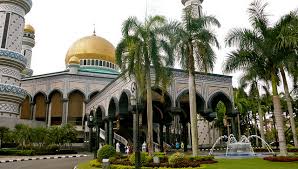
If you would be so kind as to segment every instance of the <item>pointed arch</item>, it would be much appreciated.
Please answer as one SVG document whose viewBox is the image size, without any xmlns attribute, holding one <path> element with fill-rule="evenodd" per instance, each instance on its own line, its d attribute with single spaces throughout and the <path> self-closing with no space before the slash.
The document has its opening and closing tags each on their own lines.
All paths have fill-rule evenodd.
<svg viewBox="0 0 298 169">
<path fill-rule="evenodd" d="M 30 95 L 27 95 L 23 102 L 22 101 L 21 107 L 21 111 L 20 118 L 23 119 L 27 120 L 31 120 L 33 116 L 32 117 L 31 104 L 32 99 Z"/>
<path fill-rule="evenodd" d="M 231 101 L 229 96 L 225 93 L 221 91 L 218 91 L 214 93 L 209 97 L 207 105 L 208 106 L 208 110 L 210 110 L 214 112 L 215 112 L 216 108 L 217 105 L 219 101 L 221 101 L 225 104 L 226 108 L 226 113 L 232 113 L 233 109 L 233 102 Z"/>
<path fill-rule="evenodd" d="M 67 119 L 68 123 L 70 123 L 76 125 L 82 125 L 82 121 L 84 109 L 85 99 L 86 98 L 84 94 L 84 93 L 79 90 L 74 90 L 68 94 L 68 98 L 69 102 L 68 107 L 68 115 Z"/>
<path fill-rule="evenodd" d="M 49 109 L 51 116 L 51 125 L 60 125 L 62 123 L 63 107 L 63 92 L 57 89 L 55 89 L 49 94 L 50 110 Z"/>
<path fill-rule="evenodd" d="M 46 121 L 46 111 L 47 95 L 43 92 L 39 92 L 37 93 L 36 93 L 33 99 L 33 101 L 35 104 L 35 120 L 38 121 Z"/>
</svg>

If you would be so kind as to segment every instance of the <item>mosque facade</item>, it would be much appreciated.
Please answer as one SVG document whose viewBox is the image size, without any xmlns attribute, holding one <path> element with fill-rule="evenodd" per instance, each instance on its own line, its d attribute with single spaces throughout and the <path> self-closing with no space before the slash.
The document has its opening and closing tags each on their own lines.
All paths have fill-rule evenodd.
<svg viewBox="0 0 298 169">
<path fill-rule="evenodd" d="M 124 144 L 132 143 L 132 133 L 133 115 L 129 108 L 131 107 L 131 98 L 134 94 L 132 87 L 135 81 L 121 73 L 115 61 L 115 48 L 109 41 L 94 34 L 78 39 L 69 48 L 65 58 L 66 70 L 42 75 L 34 75 L 31 67 L 32 53 L 35 43 L 35 31 L 33 27 L 25 24 L 24 15 L 30 11 L 32 4 L 31 0 L 0 0 L 0 40 L 1 44 L 0 53 L 0 126 L 6 126 L 12 128 L 18 123 L 27 124 L 31 126 L 48 126 L 68 124 L 74 125 L 79 132 L 79 139 L 82 143 L 86 138 L 86 134 L 89 130 L 87 124 L 88 118 L 91 114 L 99 120 L 100 136 L 106 143 L 112 144 L 118 141 Z M 188 94 L 188 75 L 184 70 L 172 69 L 173 79 L 170 85 L 165 89 L 154 85 L 154 79 L 152 79 L 152 91 L 154 140 L 158 145 L 164 142 L 169 144 L 179 139 L 190 145 L 190 124 Z M 201 145 L 209 145 L 220 135 L 219 130 L 214 127 L 215 111 L 217 103 L 221 101 L 225 104 L 228 113 L 233 113 L 233 96 L 232 77 L 214 74 L 205 74 L 196 72 L 196 89 L 198 120 L 199 141 Z M 200 15 L 200 5 L 203 0 L 181 0 L 186 7 L 190 7 Z M 146 134 L 146 112 L 142 111 L 140 117 L 140 123 L 141 139 L 145 140 Z M 153 78 L 155 72 L 151 72 Z M 114 123 L 118 123 L 115 129 Z"/>
</svg>

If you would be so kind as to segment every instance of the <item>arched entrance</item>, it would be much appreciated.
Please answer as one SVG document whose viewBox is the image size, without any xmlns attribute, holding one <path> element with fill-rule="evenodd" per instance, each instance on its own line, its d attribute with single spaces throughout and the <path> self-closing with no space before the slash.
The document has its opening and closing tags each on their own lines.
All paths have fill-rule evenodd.
<svg viewBox="0 0 298 169">
<path fill-rule="evenodd" d="M 62 92 L 58 91 L 59 90 L 55 90 L 51 92 L 49 96 L 50 103 L 49 118 L 49 125 L 60 125 L 62 124 L 63 106 L 63 96 Z"/>
<path fill-rule="evenodd" d="M 46 120 L 46 111 L 47 107 L 46 102 L 47 98 L 46 100 L 46 95 L 44 93 L 41 92 L 37 93 L 34 97 L 33 101 L 35 104 L 35 120 L 37 121 L 41 121 L 45 122 Z"/>
<path fill-rule="evenodd" d="M 217 114 L 218 120 L 220 123 L 224 123 L 224 126 L 227 128 L 222 128 L 222 130 L 224 133 L 224 134 L 228 135 L 232 133 L 235 135 L 235 137 L 237 133 L 236 130 L 235 122 L 233 110 L 233 104 L 229 97 L 224 93 L 220 91 L 215 93 L 209 98 L 207 105 L 208 105 L 208 110 L 209 114 L 212 114 L 219 113 L 221 114 Z M 232 128 L 232 132 L 230 130 L 230 125 Z M 222 110 L 217 110 L 220 109 Z"/>
<path fill-rule="evenodd" d="M 79 90 L 75 90 L 70 93 L 68 97 L 69 101 L 68 108 L 68 113 L 67 122 L 74 125 L 82 125 L 82 120 L 84 108 L 85 102 L 85 98 L 84 94 L 80 91 Z"/>
<path fill-rule="evenodd" d="M 116 115 L 116 120 L 120 120 L 118 121 L 116 121 L 116 128 L 119 129 L 115 132 L 118 134 L 123 137 L 131 144 L 133 143 L 133 115 L 131 111 L 129 111 L 130 103 L 130 93 L 127 91 L 123 91 L 120 97 L 119 102 L 119 113 L 120 114 Z"/>
<path fill-rule="evenodd" d="M 117 103 L 118 103 L 116 98 L 112 98 L 109 103 L 108 112 L 108 128 L 107 132 L 108 136 L 108 144 L 113 145 L 114 134 L 113 125 L 114 119 L 115 121 L 116 112 L 118 112 Z"/>
<path fill-rule="evenodd" d="M 21 106 L 21 112 L 20 117 L 21 119 L 30 120 L 33 118 L 31 110 L 31 97 L 28 95 L 27 95 Z"/>
</svg>

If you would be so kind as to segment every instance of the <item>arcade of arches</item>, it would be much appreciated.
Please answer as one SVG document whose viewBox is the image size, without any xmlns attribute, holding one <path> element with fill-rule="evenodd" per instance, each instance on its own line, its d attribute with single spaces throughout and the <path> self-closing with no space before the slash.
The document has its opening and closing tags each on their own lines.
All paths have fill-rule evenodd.
<svg viewBox="0 0 298 169">
<path fill-rule="evenodd" d="M 85 113 L 86 98 L 84 94 L 78 90 L 74 90 L 68 94 L 66 100 L 63 96 L 62 92 L 54 89 L 48 96 L 42 92 L 36 93 L 33 97 L 27 96 L 21 107 L 20 119 L 33 120 L 44 122 L 47 126 L 58 125 L 69 123 L 79 127 L 82 133 L 87 126 L 88 113 L 92 113 L 97 118 L 100 129 L 105 131 L 105 137 L 100 139 L 108 144 L 115 144 L 114 133 L 126 139 L 129 144 L 132 144 L 133 138 L 133 123 L 134 119 L 133 112 L 129 110 L 131 106 L 130 99 L 130 91 L 122 91 L 119 99 L 113 97 L 108 104 L 108 117 L 102 105 L 99 105 L 95 111 Z M 191 145 L 190 128 L 189 101 L 189 97 L 188 90 L 181 92 L 176 99 L 175 105 L 173 99 L 169 93 L 163 91 L 159 88 L 152 88 L 153 122 L 153 137 L 156 145 L 173 144 L 177 141 L 182 142 L 186 145 Z M 216 92 L 206 101 L 198 92 L 196 95 L 198 118 L 203 118 L 207 123 L 214 121 L 216 108 L 219 101 L 223 102 L 227 109 L 227 114 L 232 112 L 232 101 L 222 92 Z M 143 142 L 146 140 L 147 128 L 146 103 L 144 100 L 140 109 L 140 141 Z M 204 130 L 208 130 L 209 138 L 202 137 L 201 144 L 213 143 L 210 138 L 212 134 L 209 127 L 199 125 L 199 136 Z M 99 92 L 95 92 L 89 95 L 88 100 L 92 100 Z M 80 137 L 88 138 L 86 133 L 85 135 L 81 134 Z"/>
<path fill-rule="evenodd" d="M 176 99 L 176 106 L 174 108 L 173 99 L 169 93 L 163 91 L 159 88 L 152 88 L 153 121 L 153 138 L 154 144 L 158 146 L 167 144 L 172 146 L 176 141 L 183 142 L 187 145 L 191 145 L 190 128 L 189 101 L 188 98 L 188 90 L 183 91 Z M 118 101 L 114 96 L 109 102 L 108 112 L 108 116 L 105 116 L 103 105 L 99 105 L 95 110 L 88 112 L 95 116 L 99 119 L 101 129 L 105 130 L 105 143 L 112 144 L 120 140 L 115 140 L 114 134 L 121 136 L 127 140 L 128 144 L 132 144 L 133 140 L 133 128 L 134 120 L 139 119 L 140 141 L 142 143 L 146 140 L 147 128 L 146 101 L 143 100 L 139 107 L 140 116 L 137 118 L 131 110 L 130 95 L 130 91 L 122 91 Z M 232 102 L 228 96 L 221 92 L 215 92 L 206 102 L 204 99 L 199 93 L 196 94 L 197 98 L 197 103 L 198 117 L 204 119 L 208 124 L 213 122 L 216 116 L 215 114 L 216 106 L 219 102 L 223 102 L 227 108 L 227 111 L 233 111 Z M 199 133 L 202 130 L 208 130 L 210 138 L 212 134 L 210 128 L 199 126 Z M 211 139 L 209 138 L 203 138 L 202 143 L 211 143 Z M 87 124 L 87 116 L 83 119 Z M 159 148 L 163 151 L 163 145 Z M 185 151 L 187 148 L 185 145 Z"/>
</svg>

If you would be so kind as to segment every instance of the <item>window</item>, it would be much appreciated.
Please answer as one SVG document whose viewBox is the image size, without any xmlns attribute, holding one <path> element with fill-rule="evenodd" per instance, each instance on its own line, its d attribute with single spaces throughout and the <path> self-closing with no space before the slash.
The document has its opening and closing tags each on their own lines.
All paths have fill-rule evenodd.
<svg viewBox="0 0 298 169">
<path fill-rule="evenodd" d="M 106 66 L 106 62 L 104 60 L 103 62 L 103 66 Z"/>
<path fill-rule="evenodd" d="M 99 66 L 102 66 L 103 65 L 101 60 L 99 63 Z"/>
<path fill-rule="evenodd" d="M 90 65 L 90 60 L 87 60 L 87 65 Z"/>
<path fill-rule="evenodd" d="M 91 65 L 95 65 L 95 63 L 93 59 L 91 62 Z"/>
<path fill-rule="evenodd" d="M 95 63 L 96 66 L 100 65 L 99 64 L 98 60 L 96 60 Z"/>
<path fill-rule="evenodd" d="M 84 61 L 84 65 L 86 65 L 87 64 L 85 59 Z"/>
<path fill-rule="evenodd" d="M 83 60 L 80 60 L 80 65 L 83 65 Z"/>
</svg>

